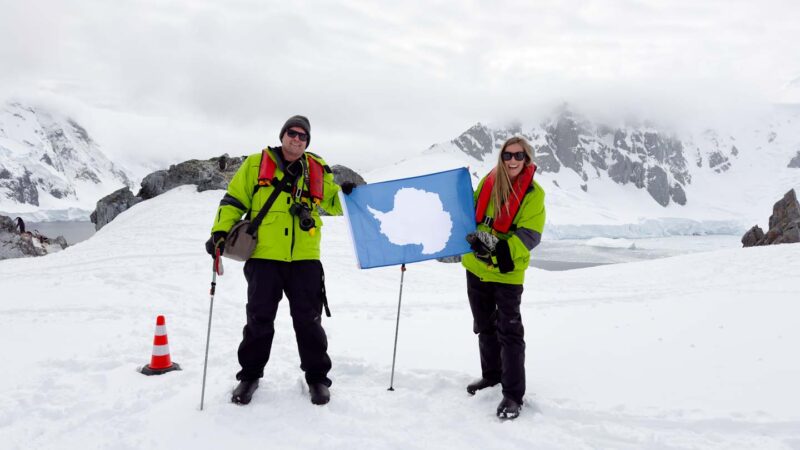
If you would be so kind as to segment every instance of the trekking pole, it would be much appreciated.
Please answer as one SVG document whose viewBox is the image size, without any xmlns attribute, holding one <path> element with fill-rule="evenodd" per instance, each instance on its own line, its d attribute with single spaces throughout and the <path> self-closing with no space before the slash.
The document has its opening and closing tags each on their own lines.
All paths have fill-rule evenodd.
<svg viewBox="0 0 800 450">
<path fill-rule="evenodd" d="M 394 391 L 393 385 L 393 381 L 395 369 L 396 354 L 398 337 L 399 325 L 400 312 L 402 296 L 403 282 L 404 274 L 406 270 L 405 264 L 402 264 L 401 269 L 401 277 L 399 295 L 397 316 L 395 337 L 394 346 L 393 359 L 390 384 L 389 391 Z"/>
<path fill-rule="evenodd" d="M 216 248 L 216 253 L 212 267 L 212 279 L 210 291 L 210 303 L 208 325 L 206 346 L 205 353 L 205 357 L 203 374 L 200 410 L 203 410 L 206 379 L 207 365 L 209 349 L 212 318 L 214 297 L 215 294 L 216 280 L 218 273 L 220 277 L 223 273 L 223 266 L 222 266 L 220 250 Z"/>
</svg>

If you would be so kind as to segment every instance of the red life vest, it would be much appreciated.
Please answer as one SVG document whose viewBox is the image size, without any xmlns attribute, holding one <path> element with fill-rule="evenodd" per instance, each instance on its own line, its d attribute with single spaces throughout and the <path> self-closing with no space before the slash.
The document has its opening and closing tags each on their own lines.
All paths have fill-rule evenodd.
<svg viewBox="0 0 800 450">
<path fill-rule="evenodd" d="M 302 195 L 306 197 L 310 197 L 314 203 L 319 203 L 323 198 L 323 184 L 324 168 L 314 157 L 304 156 L 308 164 L 308 184 L 311 192 L 303 191 Z M 263 149 L 259 171 L 258 182 L 258 186 L 270 186 L 275 180 L 275 172 L 277 165 L 269 153 L 269 149 Z"/>
<path fill-rule="evenodd" d="M 493 169 L 486 178 L 479 194 L 476 209 L 476 222 L 479 224 L 483 223 L 500 233 L 506 233 L 511 229 L 512 223 L 518 211 L 524 197 L 532 183 L 533 177 L 536 170 L 536 165 L 532 163 L 525 167 L 517 178 L 512 187 L 512 194 L 508 199 L 508 207 L 495 205 L 494 211 L 495 217 L 487 217 L 485 213 L 492 196 L 492 191 L 494 186 L 496 169 Z"/>
</svg>

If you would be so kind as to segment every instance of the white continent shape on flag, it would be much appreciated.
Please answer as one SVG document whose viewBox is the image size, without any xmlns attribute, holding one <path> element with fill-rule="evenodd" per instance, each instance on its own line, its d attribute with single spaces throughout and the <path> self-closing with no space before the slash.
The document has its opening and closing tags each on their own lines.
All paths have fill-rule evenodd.
<svg viewBox="0 0 800 450">
<path fill-rule="evenodd" d="M 453 224 L 450 214 L 444 210 L 443 204 L 438 194 L 414 188 L 401 188 L 395 193 L 393 210 L 386 212 L 382 212 L 367 206 L 368 211 L 380 222 L 380 230 L 392 244 L 399 245 L 419 244 L 423 246 L 422 254 L 432 254 L 440 251 L 445 248 L 452 232 Z"/>
</svg>

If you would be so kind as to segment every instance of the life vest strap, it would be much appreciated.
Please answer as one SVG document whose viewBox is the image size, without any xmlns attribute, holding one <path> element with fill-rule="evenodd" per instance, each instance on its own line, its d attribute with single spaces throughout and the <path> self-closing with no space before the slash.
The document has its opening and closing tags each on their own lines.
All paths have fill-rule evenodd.
<svg viewBox="0 0 800 450">
<path fill-rule="evenodd" d="M 307 178 L 306 182 L 310 189 L 304 190 L 301 195 L 305 197 L 310 198 L 313 203 L 319 204 L 323 197 L 323 179 L 326 167 L 321 164 L 312 156 L 306 155 L 305 157 L 308 164 Z M 259 168 L 258 182 L 253 189 L 253 196 L 257 192 L 259 188 L 267 186 L 277 185 L 278 181 L 275 175 L 277 164 L 269 154 L 273 149 L 268 148 L 262 150 L 262 155 Z M 295 193 L 290 186 L 282 185 L 282 191 L 292 194 Z"/>
<path fill-rule="evenodd" d="M 505 208 L 502 206 L 495 205 L 495 213 L 497 217 L 493 218 L 486 215 L 486 211 L 491 200 L 493 187 L 495 183 L 496 169 L 493 169 L 487 176 L 479 192 L 475 216 L 477 225 L 483 224 L 495 231 L 502 233 L 506 233 L 516 231 L 516 226 L 512 223 L 521 205 L 524 196 L 529 192 L 533 182 L 533 178 L 536 171 L 536 165 L 532 163 L 525 167 L 517 180 L 512 186 L 513 196 L 509 198 L 509 205 Z"/>
</svg>

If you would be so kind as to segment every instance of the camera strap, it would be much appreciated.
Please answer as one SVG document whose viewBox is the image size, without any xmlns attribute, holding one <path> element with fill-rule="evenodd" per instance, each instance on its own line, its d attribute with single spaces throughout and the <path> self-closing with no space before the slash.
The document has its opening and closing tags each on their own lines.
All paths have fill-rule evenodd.
<svg viewBox="0 0 800 450">
<path fill-rule="evenodd" d="M 272 185 L 273 191 L 268 198 L 256 217 L 251 222 L 247 229 L 247 233 L 254 237 L 260 224 L 276 199 L 279 195 L 286 187 L 286 181 L 287 177 L 285 175 L 282 179 Z"/>
<path fill-rule="evenodd" d="M 295 203 L 301 203 L 302 201 L 303 188 L 306 187 L 310 190 L 310 178 L 308 166 L 305 155 L 300 158 L 300 164 L 302 168 L 302 182 L 298 182 L 295 187 L 294 198 Z"/>
</svg>

